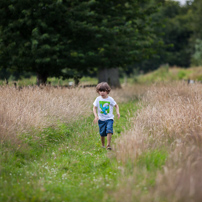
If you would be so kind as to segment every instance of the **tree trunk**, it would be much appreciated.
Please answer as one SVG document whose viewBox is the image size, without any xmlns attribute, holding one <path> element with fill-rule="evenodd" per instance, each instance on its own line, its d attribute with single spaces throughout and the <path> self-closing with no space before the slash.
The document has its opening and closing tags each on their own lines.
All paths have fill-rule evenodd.
<svg viewBox="0 0 202 202">
<path fill-rule="evenodd" d="M 74 85 L 77 87 L 79 84 L 79 78 L 77 77 L 72 78 L 74 79 Z"/>
<path fill-rule="evenodd" d="M 47 73 L 37 73 L 37 83 L 38 87 L 40 85 L 45 85 L 47 81 L 48 75 Z"/>
<path fill-rule="evenodd" d="M 99 84 L 101 82 L 106 82 L 113 88 L 120 88 L 121 86 L 120 87 L 119 74 L 119 69 L 117 68 L 111 68 L 109 69 L 105 68 L 103 69 L 99 69 L 98 72 L 98 80 Z"/>
</svg>

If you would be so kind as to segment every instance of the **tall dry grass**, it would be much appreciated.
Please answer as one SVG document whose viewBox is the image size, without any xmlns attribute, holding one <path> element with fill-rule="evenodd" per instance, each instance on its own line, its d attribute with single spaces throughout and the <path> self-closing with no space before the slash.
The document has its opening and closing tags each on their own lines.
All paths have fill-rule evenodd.
<svg viewBox="0 0 202 202">
<path fill-rule="evenodd" d="M 89 104 L 90 100 L 94 98 L 95 94 L 94 93 L 90 93 L 90 89 L 83 90 L 75 89 L 49 88 L 51 87 L 44 88 L 34 87 L 27 88 L 23 88 L 19 91 L 13 87 L 8 87 L 4 86 L 0 88 L 0 111 L 1 113 L 0 126 L 3 130 L 3 134 L 1 133 L 0 137 L 6 138 L 7 135 L 10 138 L 12 138 L 16 135 L 21 133 L 30 131 L 30 129 L 37 128 L 39 129 L 53 125 L 58 120 L 67 122 L 78 119 L 80 116 L 84 116 L 90 112 L 90 108 Z"/>
<path fill-rule="evenodd" d="M 44 88 L 36 87 L 25 87 L 20 90 L 15 89 L 17 88 L 6 86 L 0 86 L 0 140 L 3 141 L 6 139 L 14 139 L 20 134 L 24 132 L 30 132 L 33 128 L 39 130 L 54 125 L 58 121 L 67 123 L 78 120 L 82 117 L 89 116 L 92 112 L 92 104 L 97 95 L 95 88 L 71 88 L 73 89 L 64 88 L 42 87 Z M 121 89 L 113 90 L 110 94 L 118 103 L 126 101 L 141 93 L 141 87 L 132 86 L 128 86 Z"/>
<path fill-rule="evenodd" d="M 154 201 L 162 201 L 162 199 L 166 199 L 163 201 L 184 202 L 202 202 L 202 192 L 201 194 L 202 187 L 202 174 L 201 176 L 202 168 L 202 150 L 194 145 L 192 146 L 178 145 L 173 152 L 171 152 L 168 160 L 166 164 L 163 169 L 163 172 L 159 172 L 156 179 L 156 186 L 153 193 L 151 194 Z"/>
<path fill-rule="evenodd" d="M 124 192 L 128 194 L 127 199 L 118 194 L 117 201 L 121 200 L 132 201 L 134 200 L 133 196 L 139 195 L 139 201 L 181 201 L 185 202 L 196 201 L 202 201 L 202 196 L 201 192 L 202 184 L 202 179 L 201 175 L 202 169 L 202 147 L 201 149 L 202 140 L 202 85 L 198 84 L 188 85 L 183 82 L 178 82 L 170 84 L 153 85 L 142 98 L 142 107 L 135 116 L 133 128 L 129 131 L 125 133 L 117 140 L 116 149 L 116 158 L 124 163 L 128 160 L 132 160 L 132 161 L 144 152 L 149 151 L 153 149 L 166 147 L 169 152 L 169 157 L 164 168 L 164 170 L 159 172 L 156 179 L 156 187 L 149 190 L 148 194 L 139 193 L 137 189 L 134 188 L 136 172 L 127 180 L 128 184 L 127 188 L 121 186 L 117 193 Z"/>
</svg>

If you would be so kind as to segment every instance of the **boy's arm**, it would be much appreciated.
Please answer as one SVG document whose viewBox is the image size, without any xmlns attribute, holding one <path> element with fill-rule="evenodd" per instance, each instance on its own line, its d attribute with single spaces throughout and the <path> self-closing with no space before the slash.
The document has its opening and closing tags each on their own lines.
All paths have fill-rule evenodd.
<svg viewBox="0 0 202 202">
<path fill-rule="evenodd" d="M 117 104 L 115 106 L 118 119 L 120 118 L 119 107 Z"/>
<path fill-rule="evenodd" d="M 97 113 L 97 107 L 93 106 L 93 112 L 95 117 L 94 122 L 95 123 L 97 123 L 99 119 Z"/>
</svg>

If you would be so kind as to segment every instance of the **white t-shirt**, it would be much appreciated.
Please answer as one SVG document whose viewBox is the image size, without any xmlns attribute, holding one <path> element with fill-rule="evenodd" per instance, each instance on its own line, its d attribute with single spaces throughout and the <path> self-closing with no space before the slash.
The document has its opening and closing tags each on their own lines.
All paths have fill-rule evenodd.
<svg viewBox="0 0 202 202">
<path fill-rule="evenodd" d="M 100 96 L 96 98 L 93 104 L 98 110 L 98 114 L 99 120 L 104 121 L 110 119 L 114 119 L 113 111 L 113 107 L 117 104 L 112 97 L 108 96 L 107 98 L 102 98 L 102 96 Z"/>
</svg>

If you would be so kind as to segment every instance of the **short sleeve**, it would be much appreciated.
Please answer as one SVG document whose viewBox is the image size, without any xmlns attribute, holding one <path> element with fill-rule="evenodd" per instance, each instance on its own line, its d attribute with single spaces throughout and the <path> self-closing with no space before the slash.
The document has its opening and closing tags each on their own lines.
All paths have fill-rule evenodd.
<svg viewBox="0 0 202 202">
<path fill-rule="evenodd" d="M 98 98 L 96 98 L 93 104 L 95 107 L 98 107 Z"/>
<path fill-rule="evenodd" d="M 112 97 L 111 99 L 111 105 L 114 106 L 117 104 L 116 102 Z"/>
</svg>

